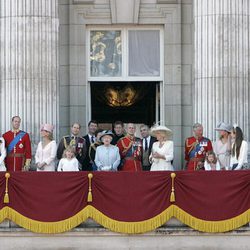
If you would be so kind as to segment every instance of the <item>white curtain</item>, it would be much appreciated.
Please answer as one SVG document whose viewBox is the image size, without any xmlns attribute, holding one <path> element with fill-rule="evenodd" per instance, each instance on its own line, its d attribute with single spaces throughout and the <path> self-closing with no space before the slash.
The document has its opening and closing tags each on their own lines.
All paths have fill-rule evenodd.
<svg viewBox="0 0 250 250">
<path fill-rule="evenodd" d="M 129 76 L 160 76 L 160 31 L 154 30 L 134 30 L 129 32 Z"/>
</svg>

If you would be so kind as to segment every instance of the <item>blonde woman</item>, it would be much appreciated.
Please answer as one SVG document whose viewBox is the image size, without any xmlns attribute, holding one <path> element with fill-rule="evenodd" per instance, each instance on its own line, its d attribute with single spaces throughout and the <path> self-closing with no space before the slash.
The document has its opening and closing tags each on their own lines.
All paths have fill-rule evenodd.
<svg viewBox="0 0 250 250">
<path fill-rule="evenodd" d="M 56 165 L 56 158 L 57 146 L 55 140 L 53 140 L 53 125 L 49 124 L 45 124 L 41 126 L 41 134 L 42 140 L 43 141 L 39 142 L 35 156 L 35 160 L 37 167 L 37 171 L 55 171 Z"/>
<path fill-rule="evenodd" d="M 152 151 L 149 159 L 152 162 L 151 171 L 164 171 L 162 170 L 172 171 L 173 169 L 172 163 L 174 156 L 174 148 L 173 141 L 169 140 L 170 136 L 172 135 L 172 131 L 166 127 L 164 126 L 158 126 L 151 129 L 151 131 L 152 135 L 156 137 L 158 141 L 154 142 L 152 147 Z"/>
</svg>

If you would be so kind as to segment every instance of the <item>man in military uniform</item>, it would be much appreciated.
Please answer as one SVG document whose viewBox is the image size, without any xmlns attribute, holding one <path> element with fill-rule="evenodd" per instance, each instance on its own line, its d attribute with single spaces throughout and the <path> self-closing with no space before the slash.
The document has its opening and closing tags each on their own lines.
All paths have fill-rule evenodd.
<svg viewBox="0 0 250 250">
<path fill-rule="evenodd" d="M 18 116 L 14 116 L 12 119 L 12 130 L 9 131 L 4 134 L 3 137 L 4 138 L 7 151 L 7 157 L 5 158 L 5 162 L 7 170 L 8 171 L 28 171 L 30 166 L 31 160 L 31 144 L 29 134 L 21 130 L 20 129 L 21 118 Z"/>
<path fill-rule="evenodd" d="M 86 143 L 84 138 L 79 135 L 81 127 L 79 123 L 73 123 L 71 127 L 71 135 L 65 136 L 62 138 L 58 146 L 57 153 L 57 158 L 60 160 L 62 157 L 64 150 L 69 146 L 71 146 L 75 148 L 75 154 L 80 166 L 81 167 L 86 156 Z"/>
<path fill-rule="evenodd" d="M 132 172 L 137 171 L 142 171 L 142 166 L 141 162 L 142 156 L 142 143 L 140 138 L 135 137 L 135 125 L 132 123 L 128 123 L 127 126 L 127 135 L 119 140 L 117 143 L 117 147 L 119 148 L 120 155 L 122 160 L 121 167 L 121 171 L 130 171 Z"/>
<path fill-rule="evenodd" d="M 211 141 L 207 138 L 203 136 L 203 127 L 201 124 L 198 123 L 194 124 L 193 129 L 194 136 L 192 137 L 187 138 L 185 142 L 185 159 L 187 162 L 186 166 L 188 170 L 193 171 L 197 170 L 204 169 L 204 163 L 206 155 L 207 152 L 213 150 Z"/>
</svg>

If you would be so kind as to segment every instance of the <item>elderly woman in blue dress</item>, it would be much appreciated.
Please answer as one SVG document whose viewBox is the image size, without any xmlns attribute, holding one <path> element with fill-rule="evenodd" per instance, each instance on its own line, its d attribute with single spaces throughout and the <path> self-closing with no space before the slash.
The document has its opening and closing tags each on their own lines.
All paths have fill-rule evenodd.
<svg viewBox="0 0 250 250">
<path fill-rule="evenodd" d="M 108 130 L 105 131 L 104 130 L 100 138 L 101 142 L 102 140 L 103 145 L 97 147 L 96 152 L 95 158 L 95 162 L 98 171 L 117 171 L 117 169 L 120 163 L 120 156 L 118 147 L 111 144 L 113 137 L 114 136 L 112 132 Z"/>
</svg>

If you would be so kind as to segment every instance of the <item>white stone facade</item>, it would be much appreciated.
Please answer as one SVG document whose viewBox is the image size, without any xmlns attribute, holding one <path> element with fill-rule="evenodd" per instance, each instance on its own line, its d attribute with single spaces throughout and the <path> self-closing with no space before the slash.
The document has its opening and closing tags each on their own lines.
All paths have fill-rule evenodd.
<svg viewBox="0 0 250 250">
<path fill-rule="evenodd" d="M 194 61 L 195 69 L 195 77 L 194 81 L 195 97 L 194 107 L 195 113 L 195 120 L 201 122 L 204 126 L 207 133 L 210 138 L 214 138 L 215 134 L 214 127 L 221 121 L 227 122 L 232 124 L 236 123 L 243 129 L 246 139 L 250 140 L 250 112 L 249 107 L 250 103 L 249 99 L 250 95 L 249 79 L 250 67 L 249 57 L 250 53 L 250 41 L 249 37 L 250 27 L 250 2 L 247 0 L 240 1 L 236 0 L 220 0 L 216 1 L 200 0 L 195 0 L 194 3 L 194 28 L 195 39 L 194 43 L 195 53 Z"/>
<path fill-rule="evenodd" d="M 163 46 L 164 59 L 163 66 L 163 78 L 160 84 L 160 108 L 161 122 L 173 130 L 174 134 L 175 154 L 174 166 L 178 169 L 183 168 L 183 148 L 185 138 L 191 136 L 193 123 L 200 122 L 205 126 L 204 134 L 214 140 L 216 136 L 214 128 L 218 122 L 223 121 L 232 123 L 237 122 L 242 128 L 249 141 L 249 58 L 249 1 L 227 0 L 214 1 L 206 0 L 94 0 L 37 0 L 33 1 L 21 0 L 10 0 L 0 2 L 0 24 L 1 36 L 0 40 L 1 74 L 0 78 L 1 90 L 1 133 L 9 129 L 11 116 L 19 114 L 23 121 L 23 128 L 31 133 L 34 145 L 40 140 L 39 127 L 41 123 L 48 122 L 57 125 L 55 134 L 57 142 L 61 136 L 69 133 L 70 124 L 76 121 L 83 125 L 82 133 L 85 134 L 88 120 L 91 118 L 90 87 L 88 76 L 88 28 L 97 26 L 110 27 L 142 27 L 147 25 L 161 27 L 164 39 Z"/>
<path fill-rule="evenodd" d="M 17 115 L 21 116 L 23 130 L 30 132 L 33 144 L 33 150 L 40 139 L 40 125 L 44 123 L 51 123 L 59 127 L 58 118 L 59 105 L 58 100 L 58 37 L 59 31 L 58 4 L 56 0 L 49 0 L 43 1 L 37 0 L 33 1 L 19 0 L 10 0 L 6 1 L 0 1 L 0 58 L 1 72 L 0 76 L 1 98 L 1 106 L 0 111 L 1 123 L 1 132 L 3 133 L 11 128 L 11 117 Z M 55 136 L 59 130 L 55 129 Z"/>
</svg>

